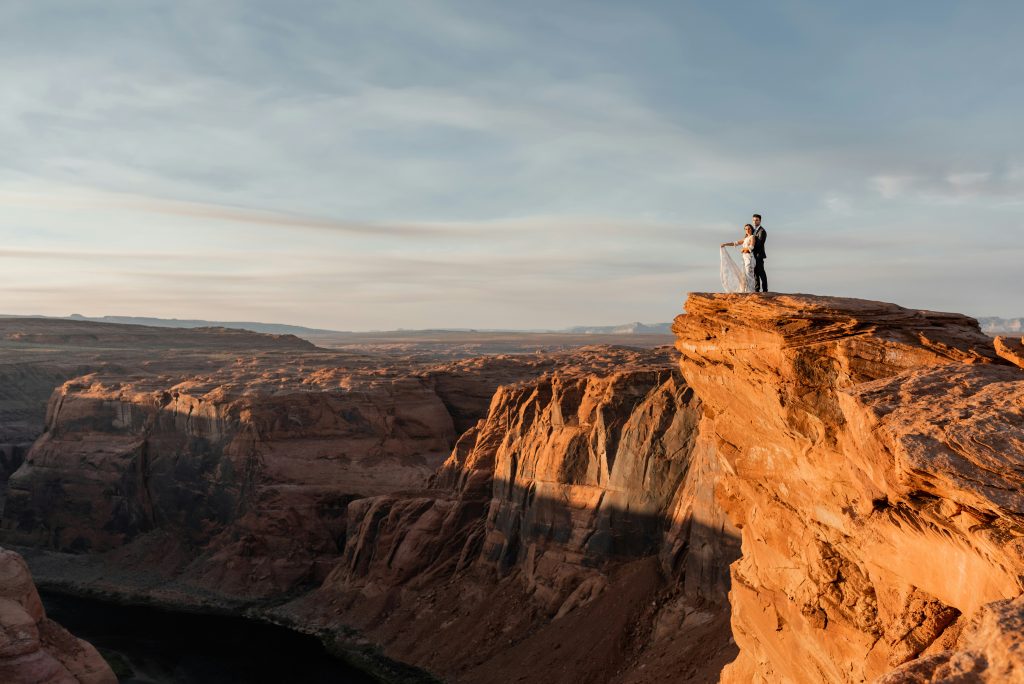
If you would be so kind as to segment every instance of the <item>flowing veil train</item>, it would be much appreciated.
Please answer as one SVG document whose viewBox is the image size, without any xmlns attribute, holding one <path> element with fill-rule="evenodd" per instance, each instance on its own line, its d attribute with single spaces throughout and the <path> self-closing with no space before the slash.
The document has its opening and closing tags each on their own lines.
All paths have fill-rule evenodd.
<svg viewBox="0 0 1024 684">
<path fill-rule="evenodd" d="M 732 258 L 725 247 L 720 247 L 720 275 L 723 288 L 726 293 L 739 293 L 747 291 L 745 284 L 746 280 L 743 271 Z"/>
</svg>

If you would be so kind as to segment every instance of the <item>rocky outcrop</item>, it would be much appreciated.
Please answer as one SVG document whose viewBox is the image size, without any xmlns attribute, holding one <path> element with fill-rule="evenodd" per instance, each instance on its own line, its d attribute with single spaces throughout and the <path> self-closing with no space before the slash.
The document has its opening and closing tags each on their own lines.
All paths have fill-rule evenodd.
<svg viewBox="0 0 1024 684">
<path fill-rule="evenodd" d="M 27 566 L 19 554 L 0 548 L 0 680 L 8 684 L 66 684 L 74 682 L 85 684 L 112 684 L 117 681 L 113 672 L 93 646 L 76 638 L 55 622 L 47 618 Z"/>
<path fill-rule="evenodd" d="M 290 335 L 265 335 L 243 330 L 212 328 L 186 330 L 40 318 L 0 318 L 0 507 L 6 491 L 7 478 L 21 465 L 32 444 L 44 431 L 47 403 L 54 390 L 70 379 L 103 370 L 115 375 L 130 376 L 145 368 L 147 372 L 155 365 L 200 368 L 221 362 L 218 356 L 232 353 L 255 354 L 295 353 L 321 351 L 309 342 Z"/>
<path fill-rule="evenodd" d="M 1007 618 L 979 618 L 984 627 L 971 638 L 962 626 L 985 612 L 1004 616 L 1015 604 L 998 603 L 1019 596 L 1024 569 L 1022 470 L 1024 466 L 1024 376 L 1017 367 L 1003 365 L 974 320 L 958 315 L 907 310 L 894 305 L 837 298 L 775 295 L 759 296 L 692 294 L 674 325 L 683 373 L 701 400 L 722 469 L 718 498 L 742 534 L 742 558 L 732 566 L 732 629 L 741 654 L 723 673 L 723 682 L 856 682 L 871 680 L 900 665 L 957 648 L 973 653 Z M 1000 674 L 1019 646 L 1004 651 L 991 665 Z M 964 665 L 965 657 L 946 657 L 946 673 Z"/>
<path fill-rule="evenodd" d="M 1024 338 L 1017 340 L 1009 340 L 1001 336 L 996 336 L 994 343 L 996 353 L 1003 359 L 1024 369 Z"/>
<path fill-rule="evenodd" d="M 179 370 L 170 360 L 131 375 L 115 367 L 66 381 L 50 397 L 45 430 L 9 482 L 2 524 L 3 539 L 10 543 L 102 558 L 108 569 L 105 591 L 127 582 L 126 571 L 150 594 L 162 583 L 174 602 L 188 596 L 235 602 L 268 599 L 319 584 L 333 567 L 344 547 L 351 500 L 421 487 L 448 456 L 456 439 L 456 424 L 482 417 L 496 388 L 584 358 L 592 368 L 609 363 L 601 349 L 576 355 L 502 356 L 399 369 L 381 368 L 379 358 L 320 353 L 283 359 L 275 354 L 241 355 L 226 363 L 185 357 Z"/>
<path fill-rule="evenodd" d="M 350 503 L 345 557 L 318 592 L 287 607 L 279 615 L 327 626 L 341 622 L 359 629 L 392 656 L 460 681 L 652 681 L 666 676 L 691 681 L 713 681 L 732 654 L 727 624 L 725 569 L 737 553 L 735 533 L 710 495 L 717 466 L 698 434 L 702 407 L 667 355 L 619 352 L 616 361 L 559 370 L 538 380 L 502 387 L 494 395 L 486 418 L 464 434 L 432 481 L 434 489 L 375 497 Z"/>
<path fill-rule="evenodd" d="M 45 433 L 34 445 L 22 467 L 11 477 L 4 512 L 4 536 L 10 542 L 76 552 L 103 552 L 121 547 L 154 531 L 173 532 L 182 544 L 203 551 L 187 572 L 199 585 L 232 594 L 256 596 L 282 592 L 299 582 L 313 580 L 319 559 L 336 555 L 344 526 L 344 508 L 351 498 L 418 485 L 443 460 L 455 436 L 450 417 L 437 396 L 412 379 L 369 383 L 357 390 L 309 392 L 280 390 L 272 395 L 245 396 L 245 390 L 197 392 L 182 384 L 159 389 L 105 382 L 89 377 L 64 384 L 51 399 Z"/>
<path fill-rule="evenodd" d="M 986 684 L 1014 683 L 1024 681 L 1024 660 L 1021 656 L 1021 640 L 1024 633 L 1024 597 L 989 603 L 982 607 L 963 629 L 956 641 L 959 648 L 939 651 L 912 660 L 878 679 L 877 684 L 971 683 Z"/>
<path fill-rule="evenodd" d="M 94 370 L 60 378 L 46 409 L 44 430 L 11 478 L 0 532 L 6 541 L 21 544 L 43 580 L 66 591 L 194 609 L 236 610 L 338 635 L 341 651 L 362 640 L 386 654 L 462 681 L 507 681 L 509 673 L 552 681 L 646 681 L 672 674 L 710 682 L 735 652 L 728 635 L 725 568 L 737 552 L 735 534 L 709 492 L 718 464 L 699 432 L 701 406 L 679 374 L 672 351 L 597 347 L 554 353 L 437 360 L 435 349 L 422 359 L 322 350 L 156 348 L 161 338 L 143 335 L 144 350 L 118 349 L 118 340 L 38 333 L 3 344 L 33 351 L 65 373 L 74 355 L 54 348 L 95 343 Z"/>
<path fill-rule="evenodd" d="M 694 295 L 674 325 L 678 352 L 595 347 L 566 354 L 459 359 L 382 368 L 377 356 L 309 351 L 164 357 L 158 367 L 108 368 L 67 381 L 50 399 L 45 432 L 11 478 L 1 532 L 7 540 L 69 552 L 37 559 L 46 574 L 87 588 L 193 607 L 228 606 L 331 636 L 340 651 L 355 644 L 459 682 L 595 682 L 712 681 L 743 682 L 887 682 L 1013 681 L 1024 671 L 1018 658 L 1024 566 L 1024 377 L 1011 342 L 989 340 L 971 318 L 857 300 L 804 295 Z"/>
</svg>

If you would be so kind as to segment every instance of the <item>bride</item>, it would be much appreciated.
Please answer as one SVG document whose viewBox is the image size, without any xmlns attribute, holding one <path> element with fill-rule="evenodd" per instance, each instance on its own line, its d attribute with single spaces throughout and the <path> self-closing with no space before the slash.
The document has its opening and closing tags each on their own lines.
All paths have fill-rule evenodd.
<svg viewBox="0 0 1024 684">
<path fill-rule="evenodd" d="M 745 237 L 741 240 L 720 244 L 720 273 L 723 286 L 726 292 L 753 292 L 755 288 L 755 282 L 754 267 L 755 263 L 753 254 L 755 241 L 754 234 L 754 227 L 750 224 L 744 225 Z M 726 246 L 737 246 L 741 247 L 743 262 L 742 272 L 726 250 Z"/>
</svg>

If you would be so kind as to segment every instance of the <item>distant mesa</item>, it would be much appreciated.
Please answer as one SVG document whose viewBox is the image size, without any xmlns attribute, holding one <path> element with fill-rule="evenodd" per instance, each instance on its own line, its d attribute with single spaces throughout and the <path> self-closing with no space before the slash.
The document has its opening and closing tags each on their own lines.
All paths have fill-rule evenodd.
<svg viewBox="0 0 1024 684">
<path fill-rule="evenodd" d="M 671 324 L 667 322 L 647 324 L 639 322 L 602 326 L 579 326 L 555 329 L 547 328 L 477 328 L 455 327 L 414 328 L 400 327 L 390 330 L 375 330 L 364 333 L 329 329 L 322 329 L 286 324 L 245 321 L 214 321 L 208 320 L 107 315 L 103 316 L 86 316 L 79 313 L 72 313 L 68 317 L 0 315 L 0 318 L 41 318 L 55 320 L 68 320 L 167 328 L 212 328 L 239 329 L 268 334 L 284 335 L 288 334 L 306 338 L 350 334 L 358 335 L 373 334 L 400 333 L 404 335 L 417 334 L 457 333 L 476 334 L 505 333 L 526 333 L 632 335 L 671 335 Z"/>
<path fill-rule="evenodd" d="M 113 316 L 88 317 L 74 312 L 69 319 L 95 322 L 140 325 L 155 327 L 188 328 L 217 328 L 242 329 L 261 333 L 302 335 L 313 334 L 334 333 L 339 331 L 284 324 L 252 322 L 244 321 L 211 321 L 199 319 L 187 319 L 147 317 Z"/>
<path fill-rule="evenodd" d="M 390 330 L 382 329 L 364 332 L 315 328 L 297 325 L 243 321 L 215 321 L 200 319 L 187 319 L 107 315 L 90 317 L 76 312 L 65 317 L 0 314 L 0 318 L 47 318 L 55 320 L 70 320 L 171 328 L 215 328 L 240 329 L 269 334 L 288 334 L 309 338 L 343 334 L 362 335 L 369 334 L 400 333 L 404 335 L 428 333 L 457 333 L 478 334 L 501 333 L 545 333 L 581 335 L 671 335 L 671 322 L 646 323 L 636 322 L 615 325 L 595 326 L 582 325 L 565 328 L 485 328 L 451 327 L 418 328 L 398 327 Z M 1024 318 L 978 317 L 978 321 L 982 331 L 990 335 L 1020 333 L 1024 332 Z"/>
<path fill-rule="evenodd" d="M 0 341 L 12 343 L 56 347 L 146 349 L 195 349 L 229 351 L 273 350 L 278 351 L 310 351 L 318 349 L 312 342 L 290 333 L 265 333 L 223 326 L 210 326 L 181 328 L 176 331 L 168 327 L 104 321 L 99 322 L 85 318 L 17 317 L 0 317 Z"/>
</svg>

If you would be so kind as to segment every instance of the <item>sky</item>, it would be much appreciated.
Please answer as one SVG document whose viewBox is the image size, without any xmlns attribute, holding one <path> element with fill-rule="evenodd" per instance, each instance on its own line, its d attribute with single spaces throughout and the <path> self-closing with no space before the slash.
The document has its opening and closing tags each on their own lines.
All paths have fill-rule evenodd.
<svg viewBox="0 0 1024 684">
<path fill-rule="evenodd" d="M 667 321 L 680 312 L 687 292 L 719 290 L 719 243 L 738 239 L 754 211 L 765 217 L 769 285 L 776 291 L 860 297 L 978 316 L 1023 316 L 1024 186 L 1024 2 L 739 2 L 404 0 L 365 2 L 13 0 L 0 5 L 0 314 L 125 315 L 275 322 L 345 330 L 442 327 L 541 328 Z"/>
</svg>

